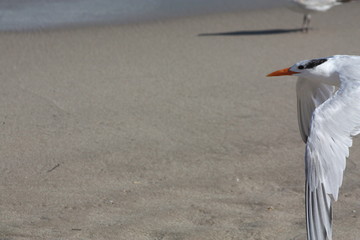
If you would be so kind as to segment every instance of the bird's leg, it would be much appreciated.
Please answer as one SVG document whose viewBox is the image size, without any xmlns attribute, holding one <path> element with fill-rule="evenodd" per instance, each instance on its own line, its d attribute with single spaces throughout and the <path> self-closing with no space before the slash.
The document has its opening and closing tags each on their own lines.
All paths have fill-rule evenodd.
<svg viewBox="0 0 360 240">
<path fill-rule="evenodd" d="M 302 32 L 305 32 L 306 19 L 307 17 L 306 18 L 307 14 L 304 14 L 303 21 L 301 29 L 302 29 Z"/>
<path fill-rule="evenodd" d="M 302 30 L 304 32 L 308 32 L 311 19 L 311 15 L 309 14 L 305 14 L 304 17 L 303 21 Z"/>
</svg>

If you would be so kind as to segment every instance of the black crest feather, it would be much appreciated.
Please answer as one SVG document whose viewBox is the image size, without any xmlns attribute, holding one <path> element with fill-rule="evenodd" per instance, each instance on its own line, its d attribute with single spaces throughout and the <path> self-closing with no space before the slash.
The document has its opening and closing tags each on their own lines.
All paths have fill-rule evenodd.
<svg viewBox="0 0 360 240">
<path fill-rule="evenodd" d="M 305 65 L 305 69 L 310 69 L 315 67 L 327 61 L 327 59 L 315 59 L 310 61 Z"/>
</svg>

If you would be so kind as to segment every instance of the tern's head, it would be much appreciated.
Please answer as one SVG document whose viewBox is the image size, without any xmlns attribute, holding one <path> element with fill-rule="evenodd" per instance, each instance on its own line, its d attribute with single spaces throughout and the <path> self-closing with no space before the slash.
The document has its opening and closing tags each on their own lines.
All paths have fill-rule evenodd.
<svg viewBox="0 0 360 240">
<path fill-rule="evenodd" d="M 334 57 L 328 57 L 326 58 L 321 58 L 301 61 L 288 68 L 282 69 L 271 73 L 267 75 L 268 77 L 277 76 L 282 76 L 291 75 L 316 80 L 329 82 L 327 83 L 332 84 L 336 84 L 336 71 L 334 63 Z"/>
</svg>

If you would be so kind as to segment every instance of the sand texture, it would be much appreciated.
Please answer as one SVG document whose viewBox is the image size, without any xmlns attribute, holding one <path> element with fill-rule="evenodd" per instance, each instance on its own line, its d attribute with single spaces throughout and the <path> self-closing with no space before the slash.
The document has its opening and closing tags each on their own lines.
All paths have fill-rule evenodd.
<svg viewBox="0 0 360 240">
<path fill-rule="evenodd" d="M 289 66 L 300 60 L 339 54 L 360 55 L 360 4 L 354 3 L 335 8 L 326 13 L 313 16 L 312 31 L 307 34 L 290 31 L 301 26 L 302 16 L 285 8 L 204 16 L 121 26 L 105 26 L 28 32 L 0 33 L 0 44 L 0 235 L 0 240 L 118 240 L 213 240 L 248 239 L 305 240 L 304 195 L 304 145 L 298 132 L 295 93 L 295 78 L 265 78 L 266 73 Z M 360 162 L 360 139 L 355 139 L 351 152 L 339 198 L 334 207 L 334 239 L 356 240 L 360 238 L 360 171 L 357 167 Z"/>
</svg>

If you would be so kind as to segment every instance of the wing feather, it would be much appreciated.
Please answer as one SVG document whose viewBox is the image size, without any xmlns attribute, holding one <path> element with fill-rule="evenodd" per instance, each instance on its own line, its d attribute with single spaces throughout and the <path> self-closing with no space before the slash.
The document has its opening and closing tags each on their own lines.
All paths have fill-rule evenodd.
<svg viewBox="0 0 360 240">
<path fill-rule="evenodd" d="M 340 88 L 334 95 L 319 106 L 315 110 L 312 117 L 310 129 L 310 134 L 307 139 L 305 158 L 306 170 L 306 207 L 308 235 L 308 239 L 331 239 L 331 228 L 332 222 L 331 218 L 332 206 L 332 200 L 329 195 L 336 201 L 338 197 L 338 192 L 343 180 L 343 174 L 346 164 L 346 159 L 349 155 L 349 148 L 352 144 L 352 136 L 359 134 L 360 118 L 360 83 L 357 81 L 350 81 L 343 76 L 339 76 L 342 81 Z"/>
<path fill-rule="evenodd" d="M 310 123 L 314 110 L 325 101 L 332 96 L 335 89 L 335 87 L 313 81 L 312 80 L 299 77 L 296 86 L 297 97 L 298 119 L 299 128 L 303 141 L 306 143 L 309 135 Z"/>
<path fill-rule="evenodd" d="M 324 185 L 320 185 L 314 192 L 310 190 L 309 184 L 306 180 L 305 196 L 306 202 L 306 213 L 307 235 L 307 240 L 322 240 L 331 239 L 332 235 L 332 203 L 331 199 L 328 194 L 325 193 Z"/>
</svg>

